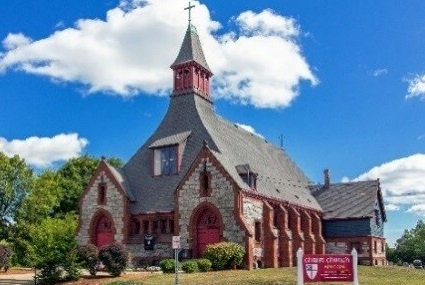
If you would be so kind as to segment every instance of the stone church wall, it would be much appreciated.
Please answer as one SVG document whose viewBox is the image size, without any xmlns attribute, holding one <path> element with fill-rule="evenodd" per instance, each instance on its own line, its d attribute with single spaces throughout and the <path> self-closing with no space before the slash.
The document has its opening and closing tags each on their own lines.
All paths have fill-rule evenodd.
<svg viewBox="0 0 425 285">
<path fill-rule="evenodd" d="M 180 189 L 178 198 L 179 212 L 179 221 L 180 233 L 183 248 L 190 248 L 189 240 L 191 240 L 190 233 L 191 231 L 190 227 L 196 227 L 196 225 L 190 225 L 190 220 L 195 208 L 202 203 L 208 202 L 214 205 L 219 211 L 224 225 L 223 234 L 223 240 L 236 242 L 243 245 L 245 233 L 236 222 L 234 214 L 235 202 L 235 194 L 232 184 L 225 176 L 220 166 L 217 167 L 208 157 L 206 165 L 208 171 L 211 175 L 211 194 L 205 197 L 201 197 L 200 192 L 200 173 L 204 171 L 204 163 L 200 162 L 192 172 Z"/>
<path fill-rule="evenodd" d="M 93 218 L 97 211 L 104 210 L 110 213 L 112 217 L 115 229 L 115 234 L 114 238 L 115 242 L 122 243 L 125 241 L 124 234 L 124 218 L 126 215 L 124 207 L 126 199 L 107 176 L 104 171 L 100 171 L 98 175 L 81 201 L 80 214 L 80 226 L 77 238 L 78 238 L 80 244 L 85 244 L 90 243 L 90 231 L 89 229 Z M 106 202 L 103 206 L 98 204 L 98 187 L 101 182 L 102 175 L 106 186 Z"/>
<path fill-rule="evenodd" d="M 245 224 L 247 225 L 253 234 L 255 231 L 255 222 L 263 222 L 263 202 L 255 199 L 244 197 L 243 200 L 243 216 L 245 220 Z M 255 242 L 254 248 L 249 249 L 253 251 L 251 256 L 254 256 L 256 260 L 264 258 L 264 246 L 263 242 Z"/>
</svg>

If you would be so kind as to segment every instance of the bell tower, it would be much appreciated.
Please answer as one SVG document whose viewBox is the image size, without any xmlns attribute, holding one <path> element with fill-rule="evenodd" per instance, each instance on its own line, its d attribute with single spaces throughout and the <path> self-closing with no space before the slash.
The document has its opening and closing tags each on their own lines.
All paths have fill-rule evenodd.
<svg viewBox="0 0 425 285">
<path fill-rule="evenodd" d="M 210 69 L 206 61 L 198 35 L 195 26 L 191 24 L 191 10 L 195 5 L 190 5 L 184 9 L 189 11 L 189 24 L 178 55 L 174 63 L 170 66 L 173 71 L 173 89 L 172 96 L 176 96 L 186 94 L 193 93 L 211 102 L 210 89 L 210 80 L 213 74 Z"/>
</svg>

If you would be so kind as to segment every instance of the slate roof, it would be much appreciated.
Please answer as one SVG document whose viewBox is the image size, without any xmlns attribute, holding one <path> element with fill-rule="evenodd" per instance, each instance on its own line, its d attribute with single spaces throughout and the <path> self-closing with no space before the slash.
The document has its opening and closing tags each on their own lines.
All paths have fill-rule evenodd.
<svg viewBox="0 0 425 285">
<path fill-rule="evenodd" d="M 379 202 L 385 222 L 386 218 L 385 211 L 383 203 L 379 180 L 370 180 L 366 181 L 330 184 L 328 188 L 327 188 L 322 185 L 315 185 L 310 187 L 313 195 L 321 206 L 323 210 L 323 219 L 327 220 L 334 219 L 361 218 L 370 217 L 374 217 L 375 203 Z"/>
<path fill-rule="evenodd" d="M 247 164 L 258 173 L 257 180 L 257 192 L 271 197 L 275 197 L 288 202 L 313 209 L 321 210 L 320 206 L 311 194 L 308 187 L 308 179 L 304 174 L 285 152 L 269 143 L 263 139 L 225 120 L 216 114 L 211 103 L 192 92 L 185 95 L 171 97 L 169 108 L 163 120 L 156 131 L 136 153 L 123 168 L 130 189 L 137 201 L 131 205 L 131 213 L 165 212 L 174 210 L 174 193 L 179 183 L 187 172 L 203 146 L 204 140 L 208 142 L 209 147 L 218 160 L 239 186 L 243 189 L 250 189 L 239 175 L 236 166 Z M 152 176 L 152 151 L 149 147 L 169 139 L 186 137 L 181 155 L 180 171 L 177 175 L 165 176 Z M 190 133 L 190 135 L 181 135 Z"/>
<path fill-rule="evenodd" d="M 310 192 L 308 179 L 301 170 L 284 151 L 274 146 L 265 140 L 229 122 L 217 115 L 213 108 L 212 102 L 203 98 L 193 91 L 186 91 L 186 93 L 171 96 L 169 107 L 165 116 L 157 129 L 145 143 L 123 167 L 122 172 L 126 181 L 127 191 L 131 192 L 136 201 L 130 205 L 131 214 L 155 212 L 166 212 L 173 211 L 175 206 L 174 194 L 177 187 L 193 163 L 206 141 L 211 151 L 240 188 L 246 191 L 256 191 L 260 194 L 289 202 L 293 204 L 320 211 L 321 208 Z M 179 156 L 180 165 L 178 174 L 167 176 L 153 176 L 152 153 L 152 147 L 179 143 Z M 209 70 L 202 49 L 198 36 L 193 26 L 189 26 L 176 60 L 171 67 L 182 63 L 195 61 Z M 243 181 L 238 172 L 237 166 L 249 165 L 250 169 L 254 169 L 257 175 L 257 189 L 253 190 Z"/>
<path fill-rule="evenodd" d="M 185 141 L 189 135 L 190 135 L 191 131 L 187 131 L 185 132 L 184 132 L 176 134 L 163 138 L 159 139 L 152 143 L 149 147 L 152 148 L 167 146 L 178 144 L 179 144 Z"/>
<path fill-rule="evenodd" d="M 103 161 L 112 174 L 116 180 L 124 190 L 127 196 L 130 201 L 135 201 L 135 199 L 130 190 L 129 192 L 129 188 L 127 184 L 126 180 L 125 180 L 121 170 L 119 170 L 112 166 L 105 160 L 103 160 Z"/>
<path fill-rule="evenodd" d="M 207 70 L 212 73 L 209 67 L 205 58 L 201 44 L 195 26 L 190 24 L 187 30 L 184 38 L 178 55 L 171 67 L 185 63 L 192 62 L 190 61 L 195 61 Z"/>
</svg>

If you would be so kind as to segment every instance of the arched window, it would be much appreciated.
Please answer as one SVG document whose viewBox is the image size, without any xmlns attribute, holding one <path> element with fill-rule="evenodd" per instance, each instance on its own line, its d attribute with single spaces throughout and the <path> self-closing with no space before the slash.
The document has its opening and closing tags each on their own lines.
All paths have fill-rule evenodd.
<svg viewBox="0 0 425 285">
<path fill-rule="evenodd" d="M 185 88 L 189 87 L 190 83 L 190 73 L 188 69 L 186 69 L 184 70 L 183 81 L 183 87 Z"/>
<path fill-rule="evenodd" d="M 106 183 L 102 182 L 103 183 L 99 183 L 98 188 L 98 204 L 102 205 L 106 204 L 106 193 L 107 187 Z"/>
<path fill-rule="evenodd" d="M 199 179 L 200 183 L 200 195 L 201 197 L 210 196 L 211 194 L 211 173 L 208 171 L 207 170 L 206 161 L 204 161 L 204 169 L 201 171 Z"/>
</svg>

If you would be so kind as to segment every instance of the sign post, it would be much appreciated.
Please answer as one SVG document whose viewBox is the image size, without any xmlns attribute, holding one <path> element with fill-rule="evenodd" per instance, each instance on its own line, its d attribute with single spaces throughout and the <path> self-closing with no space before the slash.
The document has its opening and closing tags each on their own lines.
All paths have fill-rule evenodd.
<svg viewBox="0 0 425 285">
<path fill-rule="evenodd" d="M 357 253 L 355 249 L 349 254 L 304 254 L 300 248 L 297 252 L 297 285 L 304 285 L 304 283 L 323 282 L 353 282 L 352 285 L 358 285 L 357 266 Z"/>
<path fill-rule="evenodd" d="M 179 284 L 178 273 L 178 251 L 181 247 L 180 240 L 180 236 L 173 236 L 172 239 L 172 249 L 174 249 L 175 259 L 175 285 L 177 285 Z"/>
</svg>

